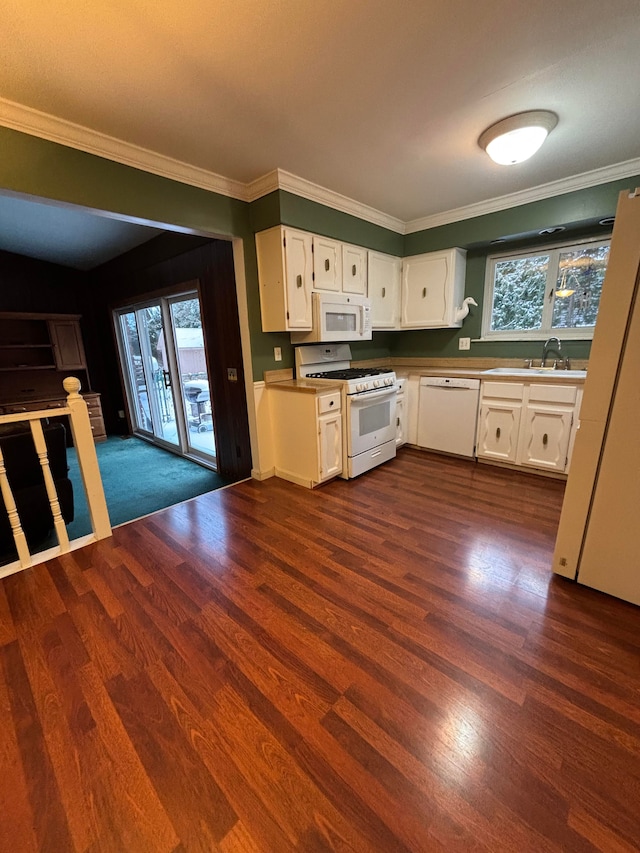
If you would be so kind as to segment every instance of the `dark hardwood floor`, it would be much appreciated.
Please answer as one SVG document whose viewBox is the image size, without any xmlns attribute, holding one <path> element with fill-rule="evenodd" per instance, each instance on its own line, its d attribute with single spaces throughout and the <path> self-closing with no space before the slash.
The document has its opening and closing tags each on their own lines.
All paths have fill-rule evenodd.
<svg viewBox="0 0 640 853">
<path fill-rule="evenodd" d="M 396 460 L 352 482 L 335 481 L 314 492 L 277 480 L 244 482 L 119 528 L 113 538 L 0 581 L 0 851 L 77 851 L 273 853 L 292 851 L 603 851 L 615 853 L 640 849 L 640 609 L 552 576 L 549 569 L 564 486 L 560 482 L 406 450 Z"/>
</svg>

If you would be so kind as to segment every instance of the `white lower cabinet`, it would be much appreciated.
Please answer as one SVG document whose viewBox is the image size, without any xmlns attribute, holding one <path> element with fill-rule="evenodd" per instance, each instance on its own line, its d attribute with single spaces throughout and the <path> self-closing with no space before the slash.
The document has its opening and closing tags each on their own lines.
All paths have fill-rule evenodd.
<svg viewBox="0 0 640 853">
<path fill-rule="evenodd" d="M 490 401 L 481 404 L 479 421 L 480 422 L 476 456 L 516 463 L 521 413 L 522 408 L 521 404 L 510 404 Z"/>
<path fill-rule="evenodd" d="M 559 471 L 565 470 L 569 440 L 573 418 L 573 412 L 558 408 L 537 406 L 527 406 L 522 427 L 522 444 L 520 464 L 533 467 Z"/>
<path fill-rule="evenodd" d="M 398 390 L 396 398 L 396 447 L 402 446 L 407 442 L 405 397 L 404 388 L 406 383 L 406 379 L 402 378 L 397 380 Z"/>
<path fill-rule="evenodd" d="M 319 446 L 318 450 L 319 466 L 319 483 L 342 473 L 342 419 L 341 412 L 331 415 L 324 415 L 318 418 L 318 436 Z"/>
<path fill-rule="evenodd" d="M 535 383 L 488 382 L 482 382 L 477 444 L 477 456 L 537 469 L 565 473 L 568 469 L 569 452 L 577 419 L 580 397 L 576 386 Z"/>
<path fill-rule="evenodd" d="M 343 465 L 343 440 L 341 394 L 339 390 L 317 392 L 278 387 L 276 382 L 269 390 L 276 476 L 310 488 L 341 474 Z"/>
</svg>

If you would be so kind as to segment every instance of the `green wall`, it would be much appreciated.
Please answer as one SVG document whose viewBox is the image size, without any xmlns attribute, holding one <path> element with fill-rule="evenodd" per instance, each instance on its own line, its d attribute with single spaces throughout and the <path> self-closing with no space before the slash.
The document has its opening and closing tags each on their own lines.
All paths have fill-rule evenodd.
<svg viewBox="0 0 640 853">
<path fill-rule="evenodd" d="M 486 256 L 497 248 L 488 246 L 493 239 L 510 238 L 500 251 L 550 240 L 537 237 L 538 230 L 553 225 L 568 225 L 561 238 L 578 238 L 598 231 L 597 220 L 614 214 L 619 191 L 640 183 L 640 177 L 622 180 L 404 236 L 381 227 L 285 191 L 276 191 L 250 204 L 158 176 L 0 126 L 0 189 L 114 214 L 143 222 L 163 225 L 170 229 L 243 239 L 252 359 L 254 379 L 261 379 L 263 370 L 293 366 L 293 351 L 287 333 L 263 333 L 261 329 L 254 232 L 282 223 L 400 257 L 455 246 L 468 249 L 466 291 L 478 302 L 460 330 L 411 331 L 374 333 L 373 341 L 353 346 L 356 357 L 481 355 L 511 357 L 537 356 L 536 343 L 474 343 L 469 353 L 458 351 L 458 336 L 478 337 L 480 330 Z M 565 344 L 568 354 L 581 358 L 588 354 L 590 343 L 576 341 Z M 282 347 L 283 362 L 274 362 L 273 347 Z"/>
<path fill-rule="evenodd" d="M 489 255 L 519 250 L 537 245 L 552 245 L 554 237 L 538 235 L 541 229 L 562 225 L 566 229 L 556 236 L 555 242 L 566 242 L 599 235 L 608 236 L 610 229 L 599 226 L 599 220 L 615 215 L 619 191 L 637 186 L 640 181 L 638 176 L 569 193 L 486 215 L 406 235 L 404 243 L 404 257 L 456 246 L 467 249 L 465 295 L 474 297 L 479 306 L 472 308 L 461 329 L 396 332 L 390 343 L 392 355 L 400 357 L 500 357 L 519 358 L 540 357 L 542 344 L 537 341 L 509 342 L 472 340 L 481 336 L 486 260 Z M 563 352 L 573 358 L 589 358 L 591 340 L 563 341 Z M 459 337 L 472 338 L 470 351 L 460 351 L 458 345 Z M 500 239 L 506 242 L 491 246 L 491 241 Z"/>
</svg>

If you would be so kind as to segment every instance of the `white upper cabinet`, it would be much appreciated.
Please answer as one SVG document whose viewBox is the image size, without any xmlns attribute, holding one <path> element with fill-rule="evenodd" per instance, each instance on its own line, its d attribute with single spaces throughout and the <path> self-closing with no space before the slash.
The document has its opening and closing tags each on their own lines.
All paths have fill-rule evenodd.
<svg viewBox="0 0 640 853">
<path fill-rule="evenodd" d="M 340 292 L 342 288 L 342 244 L 337 241 L 318 236 L 313 236 L 313 251 L 314 269 L 313 288 L 317 290 Z"/>
<path fill-rule="evenodd" d="M 343 292 L 367 296 L 367 250 L 361 247 L 344 244 L 342 246 L 342 288 Z"/>
<path fill-rule="evenodd" d="M 256 234 L 256 243 L 262 324 L 262 329 L 267 332 L 297 330 L 310 330 L 312 326 L 311 294 L 313 265 L 312 244 L 312 235 L 301 231 L 277 226 Z"/>
<path fill-rule="evenodd" d="M 402 274 L 402 259 L 380 253 L 368 251 L 368 295 L 371 302 L 372 329 L 398 329 L 400 322 L 400 297 Z"/>
<path fill-rule="evenodd" d="M 312 327 L 311 293 L 315 291 L 353 294 L 370 297 L 372 308 L 372 326 L 374 330 L 450 328 L 462 326 L 462 321 L 455 319 L 464 297 L 466 251 L 458 248 L 414 256 L 403 259 L 288 227 L 278 226 L 256 234 L 257 258 L 263 331 L 309 331 Z"/>
<path fill-rule="evenodd" d="M 464 288 L 466 252 L 457 248 L 405 258 L 403 262 L 401 328 L 433 328 L 460 327 L 462 323 L 454 319 L 463 299 Z"/>
</svg>

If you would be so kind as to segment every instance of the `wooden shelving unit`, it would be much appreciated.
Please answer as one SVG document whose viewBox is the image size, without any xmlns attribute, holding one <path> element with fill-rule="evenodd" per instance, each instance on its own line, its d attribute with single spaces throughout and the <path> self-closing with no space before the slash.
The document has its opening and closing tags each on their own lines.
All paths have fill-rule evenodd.
<svg viewBox="0 0 640 853">
<path fill-rule="evenodd" d="M 0 413 L 14 413 L 24 411 L 60 407 L 65 401 L 62 383 L 66 376 L 73 375 L 78 377 L 82 385 L 82 392 L 89 407 L 95 441 L 105 440 L 106 436 L 99 395 L 91 390 L 80 326 L 80 315 L 0 312 L 0 372 L 3 376 L 0 397 Z"/>
</svg>

